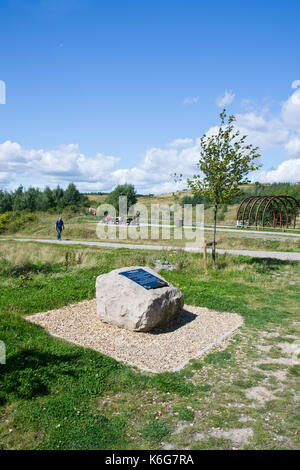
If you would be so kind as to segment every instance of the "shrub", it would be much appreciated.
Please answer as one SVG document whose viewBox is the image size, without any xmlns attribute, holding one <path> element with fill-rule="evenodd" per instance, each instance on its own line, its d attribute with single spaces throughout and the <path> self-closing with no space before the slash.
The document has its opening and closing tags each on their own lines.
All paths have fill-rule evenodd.
<svg viewBox="0 0 300 470">
<path fill-rule="evenodd" d="M 2 215 L 0 215 L 0 233 L 4 233 L 7 231 L 12 219 L 12 212 L 7 212 Z"/>
<path fill-rule="evenodd" d="M 0 216 L 0 233 L 16 233 L 26 225 L 35 221 L 36 219 L 36 215 L 32 213 L 24 211 L 17 211 L 15 212 L 7 212 Z"/>
</svg>

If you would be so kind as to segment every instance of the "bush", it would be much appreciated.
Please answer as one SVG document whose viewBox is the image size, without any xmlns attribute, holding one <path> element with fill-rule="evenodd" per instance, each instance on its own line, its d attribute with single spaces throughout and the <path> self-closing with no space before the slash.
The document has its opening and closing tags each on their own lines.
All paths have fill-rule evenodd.
<svg viewBox="0 0 300 470">
<path fill-rule="evenodd" d="M 12 219 L 12 212 L 7 212 L 2 215 L 0 215 L 0 233 L 4 233 L 7 231 Z"/>
<path fill-rule="evenodd" d="M 16 233 L 26 225 L 31 222 L 34 222 L 36 219 L 36 215 L 32 213 L 29 213 L 25 211 L 7 212 L 0 216 L 0 233 Z"/>
</svg>

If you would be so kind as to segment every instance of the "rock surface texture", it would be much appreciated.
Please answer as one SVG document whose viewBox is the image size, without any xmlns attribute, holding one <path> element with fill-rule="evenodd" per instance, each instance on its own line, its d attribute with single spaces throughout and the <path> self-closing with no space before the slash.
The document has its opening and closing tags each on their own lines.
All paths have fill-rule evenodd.
<svg viewBox="0 0 300 470">
<path fill-rule="evenodd" d="M 149 267 L 138 267 L 134 266 L 114 270 L 109 273 L 98 276 L 96 282 L 96 290 L 97 314 L 102 321 L 133 331 L 141 331 L 146 332 L 159 325 L 162 325 L 179 315 L 184 305 L 184 300 L 182 292 L 169 283 L 168 286 L 147 290 L 136 282 L 118 273 L 136 269 L 143 269 L 157 277 L 164 280 L 159 274 Z"/>
</svg>

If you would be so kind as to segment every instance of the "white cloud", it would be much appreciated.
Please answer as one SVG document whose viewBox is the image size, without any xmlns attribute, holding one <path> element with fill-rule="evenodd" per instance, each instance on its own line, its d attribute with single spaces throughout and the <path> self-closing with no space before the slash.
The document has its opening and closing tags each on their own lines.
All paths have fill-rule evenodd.
<svg viewBox="0 0 300 470">
<path fill-rule="evenodd" d="M 236 114 L 236 121 L 235 126 L 240 132 L 240 136 L 247 135 L 247 141 L 253 145 L 258 147 L 262 150 L 272 147 L 278 147 L 283 146 L 287 142 L 289 135 L 289 131 L 278 118 L 266 119 L 262 116 L 253 112 L 242 114 Z M 213 126 L 207 130 L 206 134 L 208 137 L 218 133 L 219 126 Z"/>
<path fill-rule="evenodd" d="M 185 147 L 191 145 L 193 143 L 193 139 L 189 138 L 178 138 L 168 144 L 169 147 Z"/>
<path fill-rule="evenodd" d="M 199 96 L 195 96 L 197 97 L 186 97 L 183 101 L 183 103 L 184 105 L 193 104 L 197 103 L 199 99 Z"/>
<path fill-rule="evenodd" d="M 216 104 L 220 107 L 225 107 L 232 103 L 232 102 L 234 99 L 235 95 L 233 92 L 229 91 L 226 90 L 223 96 L 216 99 Z"/>
<path fill-rule="evenodd" d="M 2 172 L 1 170 L 0 175 L 0 187 L 4 187 L 8 185 L 9 184 L 11 180 L 11 176 L 13 176 L 8 172 Z"/>
<path fill-rule="evenodd" d="M 64 186 L 72 181 L 82 190 L 90 191 L 97 190 L 111 190 L 115 185 L 129 182 L 135 185 L 139 191 L 154 192 L 160 192 L 174 187 L 170 176 L 173 171 L 181 172 L 188 175 L 194 173 L 195 165 L 199 158 L 199 146 L 193 143 L 193 139 L 186 138 L 171 142 L 172 146 L 164 148 L 151 148 L 147 150 L 138 166 L 124 169 L 116 168 L 120 158 L 113 156 L 106 156 L 100 153 L 93 157 L 88 157 L 80 152 L 78 145 L 63 145 L 56 149 L 46 151 L 42 149 L 25 149 L 19 143 L 8 141 L 0 144 L 0 185 L 4 187 L 12 184 L 16 181 L 23 181 L 27 178 L 35 179 L 40 184 L 45 181 L 51 186 L 59 184 Z"/>
<path fill-rule="evenodd" d="M 288 100 L 283 103 L 282 110 L 282 115 L 283 121 L 285 125 L 292 129 L 296 129 L 300 130 L 300 89 L 297 89 L 288 99 Z"/>
<path fill-rule="evenodd" d="M 300 137 L 296 136 L 295 136 L 292 138 L 286 143 L 285 148 L 287 151 L 288 155 L 292 158 L 300 158 Z"/>
<path fill-rule="evenodd" d="M 254 110 L 256 106 L 256 104 L 255 100 L 251 99 L 245 99 L 247 98 L 243 99 L 242 99 L 241 103 L 241 107 L 247 111 L 249 112 Z"/>
<path fill-rule="evenodd" d="M 294 80 L 292 83 L 291 88 L 295 89 L 299 87 L 300 85 L 300 80 Z"/>
<path fill-rule="evenodd" d="M 183 173 L 184 177 L 191 177 L 196 171 L 196 164 L 200 158 L 199 137 L 193 139 L 188 137 L 175 139 L 162 148 L 152 147 L 143 154 L 139 162 L 133 167 L 119 168 L 120 160 L 117 156 L 104 155 L 100 153 L 91 157 L 84 155 L 76 144 L 64 145 L 57 148 L 48 150 L 40 149 L 26 149 L 16 142 L 6 141 L 0 145 L 0 187 L 11 187 L 21 181 L 35 181 L 39 185 L 48 184 L 52 186 L 59 184 L 65 186 L 72 180 L 81 191 L 109 191 L 118 184 L 129 182 L 135 185 L 139 192 L 159 193 L 179 189 L 179 185 L 174 184 L 170 175 L 174 172 Z M 247 141 L 258 146 L 263 153 L 265 149 L 277 147 L 281 148 L 287 159 L 275 169 L 260 172 L 255 175 L 255 179 L 266 182 L 281 181 L 300 181 L 299 165 L 300 153 L 300 127 L 295 127 L 298 119 L 300 124 L 300 93 L 300 89 L 293 92 L 289 98 L 282 104 L 281 114 L 275 117 L 270 116 L 257 107 L 248 112 L 236 115 L 236 125 L 242 135 L 248 135 Z M 218 126 L 207 129 L 206 135 L 210 136 L 218 132 Z"/>
<path fill-rule="evenodd" d="M 4 81 L 2 80 L 0 80 L 0 104 L 6 104 L 6 85 Z"/>
<path fill-rule="evenodd" d="M 289 182 L 296 183 L 300 182 L 300 159 L 290 159 L 292 160 L 287 160 L 283 162 L 279 165 L 277 169 L 272 170 L 268 171 L 263 171 L 256 175 L 254 179 L 256 181 L 270 183 Z"/>
<path fill-rule="evenodd" d="M 289 131 L 278 118 L 265 119 L 264 117 L 253 112 L 249 113 L 236 115 L 236 124 L 239 129 L 241 134 L 248 136 L 248 141 L 254 145 L 259 146 L 261 150 L 271 147 L 277 147 L 285 144 L 289 135 Z"/>
<path fill-rule="evenodd" d="M 171 176 L 172 172 L 182 173 L 188 176 L 194 174 L 197 161 L 199 160 L 199 145 L 191 145 L 185 148 L 150 148 L 145 154 L 140 165 L 133 168 L 125 169 L 118 169 L 112 172 L 112 176 L 113 180 L 121 184 L 126 182 L 130 182 L 138 188 L 142 188 L 146 192 L 163 192 L 163 188 L 169 190 L 175 186 L 171 180 Z"/>
<path fill-rule="evenodd" d="M 24 148 L 16 142 L 6 141 L 0 145 L 0 168 L 5 170 L 4 175 L 10 174 L 12 178 L 23 177 L 33 177 L 37 179 L 43 178 L 49 181 L 49 183 L 58 183 L 65 184 L 72 181 L 81 182 L 96 182 L 104 178 L 106 174 L 114 168 L 119 160 L 119 158 L 112 156 L 106 156 L 99 153 L 94 157 L 88 158 L 79 151 L 78 145 L 73 144 L 67 145 L 63 145 L 56 149 L 46 151 L 42 149 L 37 150 L 33 149 L 28 150 Z"/>
</svg>

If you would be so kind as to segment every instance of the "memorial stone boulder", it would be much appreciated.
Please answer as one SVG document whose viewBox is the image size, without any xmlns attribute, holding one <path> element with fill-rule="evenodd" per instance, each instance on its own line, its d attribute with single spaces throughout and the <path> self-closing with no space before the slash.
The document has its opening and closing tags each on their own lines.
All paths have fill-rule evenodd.
<svg viewBox="0 0 300 470">
<path fill-rule="evenodd" d="M 180 290 L 164 280 L 164 278 L 148 267 L 127 267 L 114 270 L 109 273 L 98 276 L 96 282 L 96 290 L 97 314 L 102 321 L 133 331 L 141 331 L 146 332 L 157 326 L 165 324 L 179 315 L 184 305 L 184 300 L 183 295 Z"/>
</svg>

